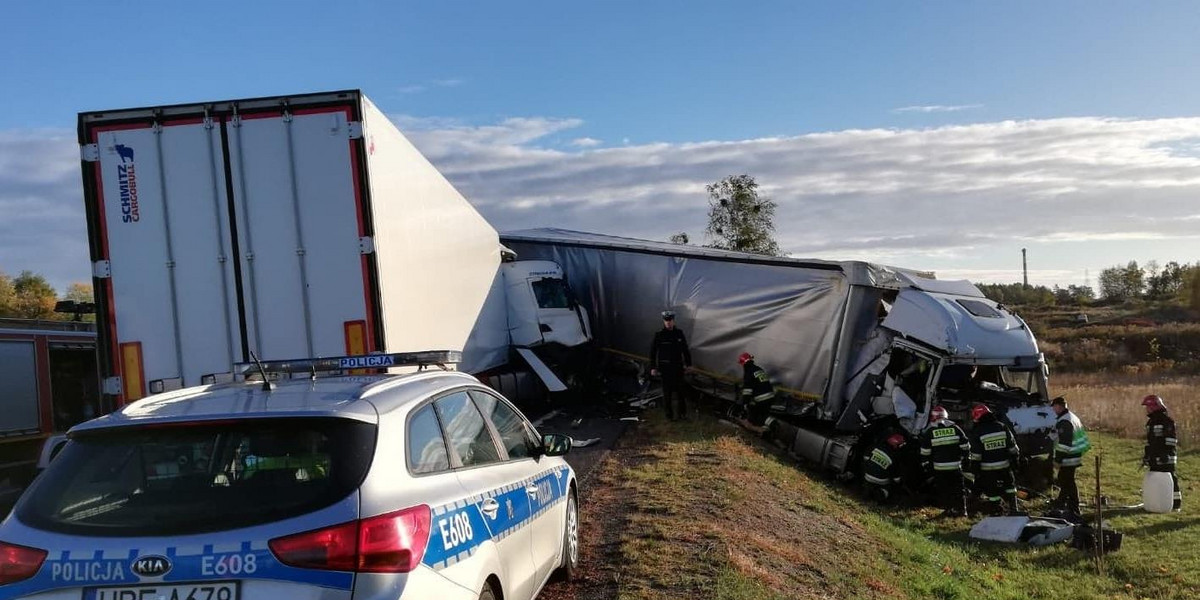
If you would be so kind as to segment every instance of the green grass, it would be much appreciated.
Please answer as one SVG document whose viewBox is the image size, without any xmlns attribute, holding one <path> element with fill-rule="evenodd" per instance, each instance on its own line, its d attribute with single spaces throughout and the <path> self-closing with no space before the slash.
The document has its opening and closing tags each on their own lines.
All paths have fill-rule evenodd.
<svg viewBox="0 0 1200 600">
<path fill-rule="evenodd" d="M 1058 600 L 1105 598 L 1179 599 L 1200 597 L 1200 512 L 1188 486 L 1198 474 L 1196 453 L 1188 453 L 1180 460 L 1186 508 L 1182 514 L 1154 515 L 1138 511 L 1112 515 L 1110 523 L 1125 535 L 1121 551 L 1106 556 L 1102 576 L 1092 558 L 1067 546 L 1040 548 L 974 542 L 967 537 L 972 520 L 935 520 L 935 509 L 882 510 L 861 501 L 849 488 L 799 467 L 741 432 L 706 419 L 677 425 L 652 418 L 623 443 L 624 467 L 615 479 L 633 501 L 619 545 L 623 564 L 618 596 L 631 600 L 692 597 L 737 600 L 832 597 L 857 599 L 904 598 L 977 599 L 1051 598 Z M 1113 505 L 1139 503 L 1141 442 L 1099 434 L 1089 457 L 1104 456 L 1103 489 Z M 1095 494 L 1091 469 L 1078 475 L 1083 497 Z"/>
</svg>

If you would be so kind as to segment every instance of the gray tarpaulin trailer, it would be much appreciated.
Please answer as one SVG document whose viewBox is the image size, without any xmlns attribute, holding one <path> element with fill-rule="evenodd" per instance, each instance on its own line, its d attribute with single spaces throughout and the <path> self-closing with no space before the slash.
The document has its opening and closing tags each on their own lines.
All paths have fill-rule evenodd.
<svg viewBox="0 0 1200 600">
<path fill-rule="evenodd" d="M 736 358 L 742 352 L 751 352 L 783 391 L 808 403 L 792 422 L 801 426 L 791 443 L 795 452 L 842 470 L 847 468 L 854 438 L 870 417 L 892 416 L 912 434 L 925 426 L 929 410 L 939 402 L 963 419 L 971 402 L 984 401 L 1009 416 L 1018 434 L 1040 439 L 1053 422 L 1046 404 L 1046 368 L 1032 333 L 1019 317 L 987 298 L 970 282 L 935 280 L 932 274 L 857 261 L 841 262 L 765 256 L 557 229 L 538 229 L 502 233 L 501 241 L 522 259 L 546 259 L 562 264 L 569 284 L 592 315 L 594 339 L 602 350 L 646 358 L 652 335 L 661 325 L 660 311 L 673 309 L 691 347 L 694 363 L 704 373 L 731 382 L 741 380 Z"/>
</svg>

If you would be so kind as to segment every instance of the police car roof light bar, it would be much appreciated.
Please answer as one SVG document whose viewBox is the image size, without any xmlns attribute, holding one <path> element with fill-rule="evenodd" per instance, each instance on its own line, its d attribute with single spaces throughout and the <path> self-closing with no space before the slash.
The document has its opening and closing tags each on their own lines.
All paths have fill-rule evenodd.
<svg viewBox="0 0 1200 600">
<path fill-rule="evenodd" d="M 382 354 L 374 354 L 324 358 L 283 360 L 242 363 L 236 363 L 233 370 L 235 374 L 244 376 L 253 372 L 266 373 L 287 374 L 304 372 L 309 373 L 358 369 L 372 369 L 411 366 L 423 367 L 435 365 L 445 369 L 445 365 L 462 362 L 462 351 L 443 350 Z"/>
</svg>

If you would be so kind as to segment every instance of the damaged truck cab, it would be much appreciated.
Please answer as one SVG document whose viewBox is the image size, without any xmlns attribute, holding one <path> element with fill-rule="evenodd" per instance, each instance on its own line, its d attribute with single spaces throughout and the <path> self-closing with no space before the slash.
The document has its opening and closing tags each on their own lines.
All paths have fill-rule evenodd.
<svg viewBox="0 0 1200 600">
<path fill-rule="evenodd" d="M 986 404 L 1016 434 L 1024 459 L 1021 479 L 1028 487 L 1041 488 L 1049 483 L 1051 443 L 1049 435 L 1054 426 L 1054 415 L 1048 404 L 1048 369 L 1034 335 L 1023 319 L 1003 306 L 987 298 L 970 282 L 936 280 L 909 273 L 898 273 L 896 290 L 877 290 L 878 301 L 877 320 L 859 352 L 839 401 L 827 401 L 819 410 L 826 418 L 837 419 L 836 431 L 818 444 L 810 432 L 785 430 L 785 434 L 807 442 L 794 444 L 794 450 L 839 471 L 855 471 L 855 455 L 897 429 L 914 438 L 927 426 L 932 408 L 941 404 L 964 430 L 971 430 L 970 409 L 976 403 Z"/>
</svg>

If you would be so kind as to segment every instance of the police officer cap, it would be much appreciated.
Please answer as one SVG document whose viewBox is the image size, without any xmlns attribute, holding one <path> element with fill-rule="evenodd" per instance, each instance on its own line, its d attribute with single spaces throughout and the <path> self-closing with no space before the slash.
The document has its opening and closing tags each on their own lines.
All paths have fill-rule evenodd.
<svg viewBox="0 0 1200 600">
<path fill-rule="evenodd" d="M 663 320 L 674 320 L 676 315 L 673 311 L 668 310 L 661 313 Z"/>
</svg>

